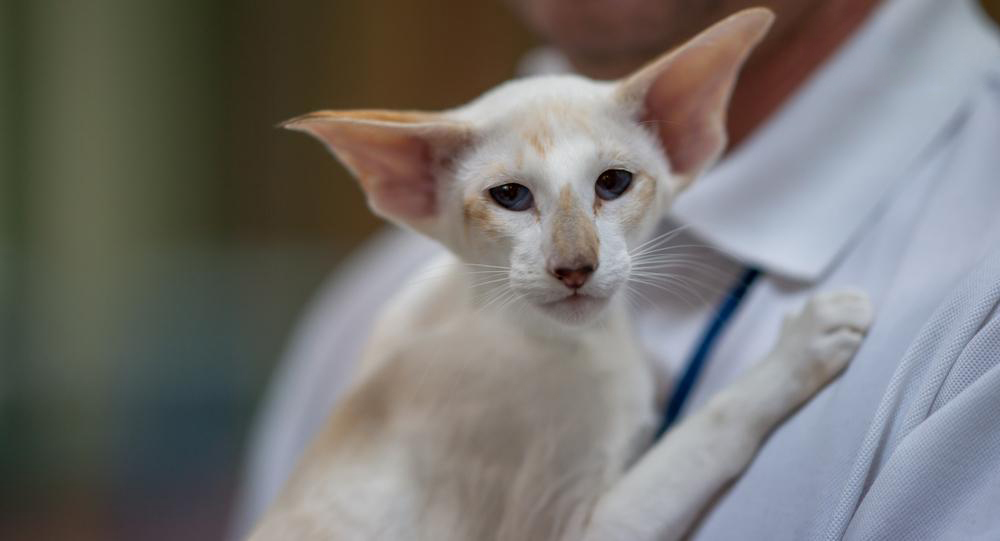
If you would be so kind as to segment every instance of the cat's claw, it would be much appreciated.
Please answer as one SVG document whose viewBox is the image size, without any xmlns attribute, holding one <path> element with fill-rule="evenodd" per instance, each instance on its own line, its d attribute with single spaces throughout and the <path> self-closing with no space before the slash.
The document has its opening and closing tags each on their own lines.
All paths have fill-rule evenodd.
<svg viewBox="0 0 1000 541">
<path fill-rule="evenodd" d="M 783 353 L 779 358 L 788 359 L 794 372 L 818 387 L 843 370 L 858 349 L 872 322 L 874 312 L 866 294 L 853 288 L 817 294 L 811 298 L 799 314 L 786 319 L 776 348 Z"/>
</svg>

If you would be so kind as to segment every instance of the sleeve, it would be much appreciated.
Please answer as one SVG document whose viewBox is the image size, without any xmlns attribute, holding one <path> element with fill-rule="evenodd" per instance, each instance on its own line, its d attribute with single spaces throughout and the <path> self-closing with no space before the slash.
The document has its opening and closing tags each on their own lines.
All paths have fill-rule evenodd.
<svg viewBox="0 0 1000 541">
<path fill-rule="evenodd" d="M 1000 539 L 1000 312 L 1000 254 L 993 255 L 968 276 L 924 326 L 898 368 L 875 415 L 838 506 L 833 511 L 825 539 L 873 540 L 878 539 L 968 540 Z"/>
<path fill-rule="evenodd" d="M 444 250 L 436 244 L 413 233 L 393 228 L 380 233 L 341 267 L 321 289 L 294 330 L 288 346 L 277 366 L 256 421 L 248 452 L 243 484 L 238 493 L 231 534 L 233 539 L 242 539 L 280 491 L 304 449 L 325 420 L 330 409 L 340 396 L 356 366 L 379 311 L 412 274 Z"/>
</svg>

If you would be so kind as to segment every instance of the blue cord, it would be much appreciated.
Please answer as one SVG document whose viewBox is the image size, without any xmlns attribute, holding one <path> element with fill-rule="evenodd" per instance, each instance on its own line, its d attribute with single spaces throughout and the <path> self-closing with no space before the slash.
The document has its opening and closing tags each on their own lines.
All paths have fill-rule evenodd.
<svg viewBox="0 0 1000 541">
<path fill-rule="evenodd" d="M 738 308 L 750 287 L 761 273 L 757 268 L 747 267 L 737 282 L 723 299 L 717 308 L 715 314 L 690 358 L 687 363 L 682 376 L 676 385 L 670 397 L 660 426 L 655 436 L 657 440 L 676 422 L 708 359 L 716 340 L 722 332 Z"/>
</svg>

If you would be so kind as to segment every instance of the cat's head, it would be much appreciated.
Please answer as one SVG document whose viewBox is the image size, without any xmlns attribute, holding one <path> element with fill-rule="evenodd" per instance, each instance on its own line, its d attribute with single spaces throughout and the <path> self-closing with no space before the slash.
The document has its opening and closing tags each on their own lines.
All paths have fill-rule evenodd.
<svg viewBox="0 0 1000 541">
<path fill-rule="evenodd" d="M 725 111 L 741 65 L 774 19 L 768 10 L 757 8 L 734 14 L 620 82 L 598 82 L 575 76 L 554 76 L 520 79 L 500 86 L 465 106 L 439 113 L 368 110 L 316 112 L 291 120 L 285 126 L 310 133 L 322 141 L 356 175 L 375 213 L 441 241 L 462 260 L 497 272 L 492 276 L 525 303 L 565 323 L 589 321 L 620 291 L 631 273 L 632 254 L 654 228 L 677 193 L 714 162 L 725 148 Z"/>
</svg>

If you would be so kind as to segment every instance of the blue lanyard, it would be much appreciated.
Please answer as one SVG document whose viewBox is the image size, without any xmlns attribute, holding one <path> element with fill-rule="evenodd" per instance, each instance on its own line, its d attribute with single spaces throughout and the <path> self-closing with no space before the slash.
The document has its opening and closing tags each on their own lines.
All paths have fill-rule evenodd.
<svg viewBox="0 0 1000 541">
<path fill-rule="evenodd" d="M 686 364 L 682 377 L 677 383 L 670 397 L 655 439 L 659 439 L 677 420 L 704 367 L 717 339 L 721 334 L 738 308 L 750 287 L 761 273 L 757 268 L 747 267 L 728 293 L 719 304 L 712 319 Z"/>
</svg>

